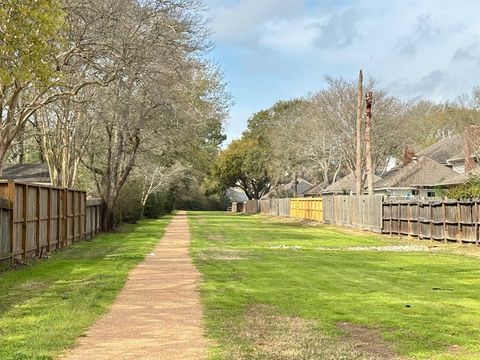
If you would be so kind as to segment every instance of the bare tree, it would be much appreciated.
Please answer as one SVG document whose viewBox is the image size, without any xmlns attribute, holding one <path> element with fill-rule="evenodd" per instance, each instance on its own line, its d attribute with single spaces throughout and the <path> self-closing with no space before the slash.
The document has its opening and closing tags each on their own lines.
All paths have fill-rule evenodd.
<svg viewBox="0 0 480 360">
<path fill-rule="evenodd" d="M 366 95 L 366 105 L 365 128 L 365 147 L 366 169 L 367 183 L 368 191 L 369 195 L 373 195 L 373 179 L 374 171 L 372 161 L 372 112 L 373 92 L 369 91 Z"/>
<path fill-rule="evenodd" d="M 357 91 L 357 102 L 356 125 L 356 158 L 355 167 L 356 189 L 356 194 L 358 195 L 362 194 L 363 183 L 362 178 L 362 132 L 363 96 L 363 74 L 361 69 L 359 72 Z"/>
</svg>

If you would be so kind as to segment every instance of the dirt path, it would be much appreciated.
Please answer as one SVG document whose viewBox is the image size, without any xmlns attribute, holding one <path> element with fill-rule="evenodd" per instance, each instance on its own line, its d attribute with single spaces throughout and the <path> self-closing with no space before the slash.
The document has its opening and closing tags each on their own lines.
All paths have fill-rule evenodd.
<svg viewBox="0 0 480 360">
<path fill-rule="evenodd" d="M 146 260 L 130 273 L 125 287 L 108 313 L 89 329 L 86 336 L 79 341 L 79 345 L 65 356 L 66 360 L 143 359 L 204 359 L 206 352 L 206 341 L 203 336 L 202 319 L 202 310 L 197 289 L 201 276 L 194 266 L 188 252 L 190 241 L 190 234 L 185 213 L 179 213 L 174 217 L 163 238 Z"/>
</svg>

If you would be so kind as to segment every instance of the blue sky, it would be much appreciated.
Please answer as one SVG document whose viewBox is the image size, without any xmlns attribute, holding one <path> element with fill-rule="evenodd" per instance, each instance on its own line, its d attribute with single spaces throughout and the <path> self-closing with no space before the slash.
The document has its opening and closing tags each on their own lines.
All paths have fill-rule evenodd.
<svg viewBox="0 0 480 360">
<path fill-rule="evenodd" d="M 378 80 L 383 88 L 402 98 L 421 97 L 439 101 L 453 99 L 464 93 L 470 93 L 473 86 L 480 86 L 480 1 L 406 0 L 317 0 L 206 0 L 211 26 L 216 44 L 212 56 L 222 69 L 235 102 L 226 128 L 229 141 L 240 136 L 251 113 L 269 107 L 278 100 L 302 96 L 325 87 L 325 75 L 355 79 L 359 69 L 363 68 L 365 74 Z"/>
</svg>

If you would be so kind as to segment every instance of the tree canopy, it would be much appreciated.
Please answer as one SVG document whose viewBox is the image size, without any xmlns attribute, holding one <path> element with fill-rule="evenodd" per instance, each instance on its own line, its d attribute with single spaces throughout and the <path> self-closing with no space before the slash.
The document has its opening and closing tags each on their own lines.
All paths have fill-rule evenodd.
<svg viewBox="0 0 480 360">
<path fill-rule="evenodd" d="M 212 170 L 211 183 L 211 187 L 217 190 L 225 190 L 231 187 L 238 187 L 242 189 L 249 199 L 259 199 L 269 191 L 270 187 L 270 180 L 267 171 L 268 154 L 267 150 L 257 139 L 246 137 L 239 140 L 235 140 L 223 151 L 219 154 Z"/>
</svg>

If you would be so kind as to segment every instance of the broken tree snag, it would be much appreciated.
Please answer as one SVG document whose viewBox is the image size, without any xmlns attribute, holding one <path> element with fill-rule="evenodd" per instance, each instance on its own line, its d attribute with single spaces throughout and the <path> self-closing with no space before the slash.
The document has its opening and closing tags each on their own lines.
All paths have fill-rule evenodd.
<svg viewBox="0 0 480 360">
<path fill-rule="evenodd" d="M 358 78 L 357 101 L 356 129 L 356 161 L 355 166 L 356 192 L 357 196 L 362 194 L 362 150 L 361 152 L 362 144 L 362 112 L 363 90 L 363 73 L 360 69 Z"/>
<path fill-rule="evenodd" d="M 373 176 L 372 153 L 372 141 L 371 137 L 372 129 L 372 112 L 373 92 L 369 91 L 366 95 L 366 100 L 365 133 L 365 146 L 366 168 L 367 178 L 368 194 L 373 195 Z"/>
</svg>

